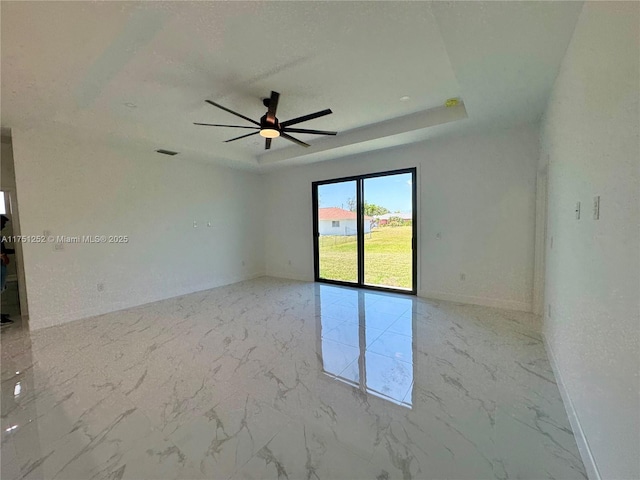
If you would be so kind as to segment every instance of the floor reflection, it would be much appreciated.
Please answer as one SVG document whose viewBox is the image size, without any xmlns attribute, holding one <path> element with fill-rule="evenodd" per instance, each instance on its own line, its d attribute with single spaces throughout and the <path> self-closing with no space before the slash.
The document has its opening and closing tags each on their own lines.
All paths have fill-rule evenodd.
<svg viewBox="0 0 640 480">
<path fill-rule="evenodd" d="M 391 478 L 440 479 L 540 478 L 587 479 L 534 315 L 368 291 L 268 278 L 261 278 L 29 333 L 15 325 L 3 328 L 0 338 L 0 368 L 1 446 L 0 479 L 5 480 L 84 479 L 148 479 Z"/>
<path fill-rule="evenodd" d="M 0 389 L 0 408 L 2 448 L 2 466 L 0 471 L 2 478 L 21 478 L 18 468 L 19 462 L 18 448 L 22 449 L 27 448 L 35 456 L 41 457 L 40 443 L 34 440 L 38 438 L 38 411 L 37 406 L 38 394 L 36 393 L 31 342 L 30 335 L 19 320 L 13 324 L 3 329 L 0 339 L 1 347 L 2 381 Z M 26 434 L 30 437 L 28 442 L 21 441 L 20 436 Z M 41 475 L 39 471 L 34 471 L 32 477 L 37 478 Z"/>
<path fill-rule="evenodd" d="M 414 357 L 415 347 L 413 317 L 413 299 L 392 294 L 378 293 L 328 285 L 318 285 L 318 296 L 317 313 L 322 369 L 324 373 L 363 391 L 411 409 L 415 370 Z"/>
</svg>

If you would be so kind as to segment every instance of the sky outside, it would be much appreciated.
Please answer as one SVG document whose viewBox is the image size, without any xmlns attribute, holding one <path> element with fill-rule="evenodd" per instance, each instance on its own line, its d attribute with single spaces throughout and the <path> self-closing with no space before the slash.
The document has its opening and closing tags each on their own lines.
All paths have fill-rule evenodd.
<svg viewBox="0 0 640 480">
<path fill-rule="evenodd" d="M 381 177 L 369 178 L 364 180 L 364 198 L 365 202 L 387 208 L 390 212 L 412 212 L 412 198 L 411 177 L 410 173 L 399 174 Z M 343 182 L 318 186 L 319 207 L 336 207 L 348 210 L 348 200 L 356 197 L 356 181 Z"/>
</svg>

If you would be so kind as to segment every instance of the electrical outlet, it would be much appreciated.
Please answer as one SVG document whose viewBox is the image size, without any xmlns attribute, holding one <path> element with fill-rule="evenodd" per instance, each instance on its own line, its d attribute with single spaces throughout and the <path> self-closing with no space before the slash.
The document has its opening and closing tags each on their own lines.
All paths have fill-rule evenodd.
<svg viewBox="0 0 640 480">
<path fill-rule="evenodd" d="M 593 219 L 595 220 L 599 220 L 600 208 L 600 196 L 594 196 L 593 201 Z"/>
<path fill-rule="evenodd" d="M 97 286 L 97 291 L 100 292 L 104 291 L 104 287 L 105 288 L 103 283 L 98 283 Z"/>
</svg>

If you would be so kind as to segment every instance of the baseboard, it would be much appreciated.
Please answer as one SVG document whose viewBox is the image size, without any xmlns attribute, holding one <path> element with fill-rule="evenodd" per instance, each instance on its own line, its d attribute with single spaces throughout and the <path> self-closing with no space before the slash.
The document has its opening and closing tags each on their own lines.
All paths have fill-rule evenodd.
<svg viewBox="0 0 640 480">
<path fill-rule="evenodd" d="M 601 480 L 601 476 L 586 437 L 582 428 L 581 423 L 570 396 L 567 390 L 557 363 L 556 357 L 552 348 L 543 332 L 543 341 L 562 399 L 572 428 L 579 452 L 586 470 L 587 474 L 589 480 Z"/>
<path fill-rule="evenodd" d="M 527 312 L 532 312 L 532 304 L 530 303 L 482 297 L 471 296 L 427 291 L 419 291 L 418 296 L 429 299 L 439 300 L 467 304 L 477 305 Z M 266 275 L 272 277 L 307 282 L 313 282 L 313 279 L 306 276 L 289 272 L 281 272 L 267 271 Z"/>
<path fill-rule="evenodd" d="M 212 282 L 208 282 L 204 284 L 184 287 L 176 290 L 167 295 L 152 295 L 138 297 L 134 300 L 130 300 L 93 306 L 85 309 L 75 310 L 62 314 L 58 314 L 45 317 L 34 318 L 30 318 L 29 326 L 30 330 L 37 330 L 110 313 L 112 313 L 153 303 L 160 301 L 208 290 L 249 280 L 264 276 L 264 272 L 255 272 L 249 274 L 226 277 Z"/>
<path fill-rule="evenodd" d="M 530 303 L 499 299 L 484 297 L 454 294 L 439 292 L 425 291 L 421 291 L 417 293 L 422 298 L 447 301 L 459 303 L 476 305 L 513 310 L 528 312 L 532 312 L 532 304 Z"/>
</svg>

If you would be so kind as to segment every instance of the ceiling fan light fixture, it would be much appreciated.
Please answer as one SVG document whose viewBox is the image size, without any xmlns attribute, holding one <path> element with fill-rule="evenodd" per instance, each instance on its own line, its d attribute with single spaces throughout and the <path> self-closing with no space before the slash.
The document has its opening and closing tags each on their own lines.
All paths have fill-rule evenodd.
<svg viewBox="0 0 640 480">
<path fill-rule="evenodd" d="M 261 137 L 268 138 L 276 138 L 280 136 L 280 131 L 276 129 L 267 127 L 266 128 L 262 128 L 259 133 Z"/>
<path fill-rule="evenodd" d="M 194 122 L 195 125 L 247 129 L 254 130 L 253 132 L 226 140 L 225 143 L 231 142 L 249 137 L 258 134 L 265 139 L 265 150 L 271 149 L 272 139 L 280 137 L 303 147 L 310 147 L 311 145 L 300 140 L 289 134 L 292 133 L 297 133 L 319 135 L 337 135 L 336 131 L 327 131 L 310 129 L 290 128 L 290 126 L 325 116 L 332 113 L 331 109 L 327 109 L 287 120 L 281 124 L 276 116 L 277 109 L 280 93 L 271 90 L 271 96 L 263 100 L 263 105 L 268 108 L 265 115 L 261 117 L 259 122 L 239 113 L 225 107 L 210 100 L 206 100 L 206 102 L 218 108 L 243 119 L 257 126 L 215 124 Z"/>
</svg>

